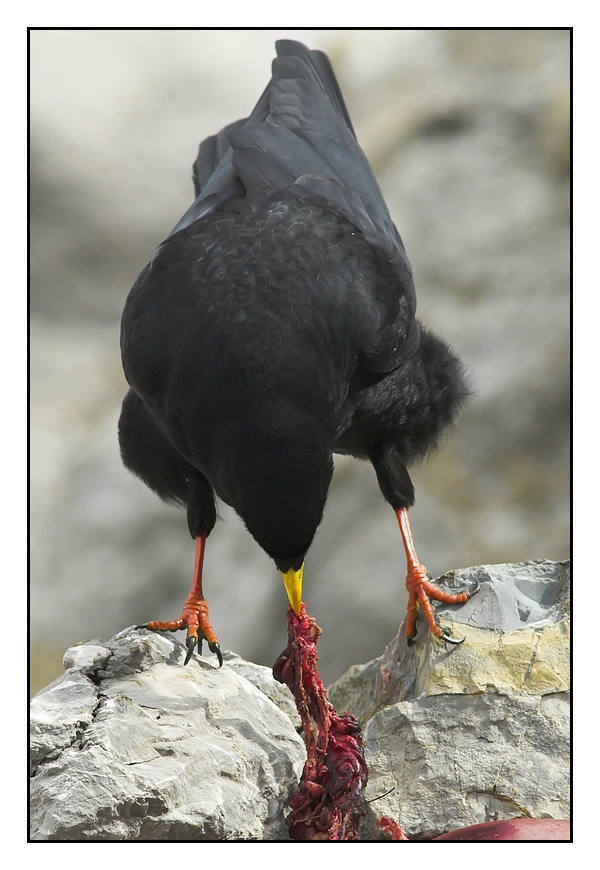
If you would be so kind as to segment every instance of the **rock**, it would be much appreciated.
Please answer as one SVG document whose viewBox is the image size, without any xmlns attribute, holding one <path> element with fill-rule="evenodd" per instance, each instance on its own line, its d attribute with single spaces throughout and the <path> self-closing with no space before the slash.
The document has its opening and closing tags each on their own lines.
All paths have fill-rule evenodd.
<svg viewBox="0 0 600 870">
<path fill-rule="evenodd" d="M 364 723 L 365 755 L 369 769 L 368 799 L 373 816 L 389 816 L 398 821 L 409 836 L 428 839 L 445 832 L 499 818 L 568 818 L 570 802 L 569 781 L 569 600 L 570 578 L 568 562 L 535 561 L 509 565 L 481 566 L 447 574 L 435 583 L 449 589 L 470 587 L 476 578 L 482 589 L 465 605 L 435 607 L 442 626 L 454 636 L 466 636 L 463 645 L 450 647 L 421 629 L 413 646 L 408 648 L 402 628 L 381 658 L 350 670 L 328 690 L 337 710 L 349 709 Z"/>
<path fill-rule="evenodd" d="M 83 674 L 75 672 L 58 679 L 39 695 L 34 698 L 31 703 L 30 732 L 30 775 L 34 775 L 38 767 L 43 761 L 56 759 L 62 751 L 71 745 L 82 731 L 92 723 L 98 700 L 97 688 Z"/>
<path fill-rule="evenodd" d="M 66 673 L 32 700 L 31 838 L 37 840 L 287 840 L 287 799 L 300 775 L 306 752 L 296 729 L 298 719 L 288 690 L 275 681 L 269 668 L 256 666 L 227 651 L 222 670 L 215 667 L 215 659 L 196 656 L 184 668 L 185 647 L 169 635 L 127 629 L 107 643 L 95 640 L 70 648 L 63 658 Z M 397 822 L 412 839 L 429 839 L 457 829 L 500 819 L 568 819 L 569 812 L 569 563 L 538 560 L 510 565 L 486 565 L 449 573 L 435 582 L 454 589 L 480 582 L 481 589 L 466 605 L 435 608 L 445 630 L 455 636 L 467 635 L 463 645 L 449 647 L 420 628 L 414 645 L 408 648 L 402 628 L 381 657 L 351 669 L 328 690 L 339 713 L 349 710 L 363 721 L 365 754 L 369 772 L 367 816 L 360 837 L 374 840 L 376 819 L 384 815 Z"/>
<path fill-rule="evenodd" d="M 291 721 L 296 729 L 301 728 L 301 720 L 297 712 L 293 697 L 289 689 L 284 685 L 274 679 L 272 668 L 247 662 L 238 655 L 227 650 L 223 656 L 229 667 L 234 670 L 254 685 L 270 699 Z"/>
<path fill-rule="evenodd" d="M 283 811 L 290 791 L 299 776 L 305 757 L 304 746 L 289 718 L 240 672 L 244 671 L 270 691 L 268 674 L 229 654 L 222 669 L 215 668 L 214 660 L 197 656 L 184 668 L 185 647 L 169 636 L 128 629 L 105 644 L 93 641 L 70 649 L 65 656 L 66 674 L 34 698 L 31 707 L 32 738 L 31 839 L 37 840 L 287 840 Z"/>
<path fill-rule="evenodd" d="M 367 794 L 372 812 L 394 818 L 411 838 L 428 839 L 454 829 L 499 818 L 569 818 L 569 737 L 570 733 L 568 693 L 541 696 L 525 695 L 514 696 L 483 693 L 479 695 L 438 695 L 395 704 L 378 713 L 368 723 L 364 733 L 366 758 L 369 771 Z"/>
<path fill-rule="evenodd" d="M 448 591 L 473 588 L 476 580 L 482 588 L 463 606 L 436 605 L 436 612 L 443 626 L 453 625 L 451 635 L 466 638 L 463 644 L 450 648 L 425 631 L 421 620 L 415 644 L 408 648 L 402 626 L 383 656 L 364 665 L 353 667 L 328 689 L 335 708 L 350 710 L 364 723 L 379 710 L 393 703 L 425 696 L 450 693 L 475 694 L 482 692 L 521 692 L 538 695 L 568 691 L 570 684 L 569 638 L 570 634 L 569 606 L 570 582 L 569 562 L 535 561 L 504 565 L 487 565 L 450 572 L 435 580 L 436 584 Z"/>
</svg>

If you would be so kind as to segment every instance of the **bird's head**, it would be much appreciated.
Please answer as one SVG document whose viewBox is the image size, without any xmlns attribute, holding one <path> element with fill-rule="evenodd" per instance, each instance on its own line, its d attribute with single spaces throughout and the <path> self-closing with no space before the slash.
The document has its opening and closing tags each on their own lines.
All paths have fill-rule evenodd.
<svg viewBox="0 0 600 870">
<path fill-rule="evenodd" d="M 246 450 L 243 461 L 236 471 L 236 498 L 233 505 L 254 538 L 273 560 L 284 580 L 290 601 L 296 613 L 299 609 L 304 560 L 321 520 L 333 471 L 333 461 L 330 451 L 317 444 L 291 442 L 262 444 L 260 451 Z"/>
</svg>

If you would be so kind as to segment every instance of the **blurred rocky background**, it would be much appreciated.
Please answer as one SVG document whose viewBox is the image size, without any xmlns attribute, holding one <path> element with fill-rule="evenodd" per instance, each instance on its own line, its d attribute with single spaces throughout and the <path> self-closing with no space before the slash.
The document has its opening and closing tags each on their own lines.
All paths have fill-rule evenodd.
<svg viewBox="0 0 600 870">
<path fill-rule="evenodd" d="M 86 638 L 107 639 L 129 624 L 178 616 L 189 587 L 194 552 L 183 512 L 165 505 L 121 466 L 116 435 L 120 403 L 126 389 L 119 358 L 119 318 L 129 286 L 192 200 L 191 166 L 200 140 L 230 121 L 247 115 L 267 82 L 276 38 L 291 37 L 326 51 L 333 62 L 360 141 L 370 159 L 414 267 L 420 319 L 449 340 L 471 370 L 476 394 L 439 454 L 412 474 L 418 493 L 411 519 L 419 555 L 434 576 L 456 567 L 544 558 L 561 561 L 569 556 L 569 251 L 570 33 L 563 30 L 38 30 L 31 33 L 32 322 L 31 327 L 32 421 L 31 692 L 60 675 L 62 652 Z M 339 457 L 324 520 L 306 563 L 304 598 L 322 628 L 320 667 L 325 682 L 337 679 L 349 665 L 379 656 L 403 618 L 405 560 L 394 514 L 384 502 L 369 465 Z M 222 646 L 258 663 L 272 665 L 286 641 L 285 594 L 277 570 L 225 506 L 206 552 L 205 589 Z"/>
</svg>

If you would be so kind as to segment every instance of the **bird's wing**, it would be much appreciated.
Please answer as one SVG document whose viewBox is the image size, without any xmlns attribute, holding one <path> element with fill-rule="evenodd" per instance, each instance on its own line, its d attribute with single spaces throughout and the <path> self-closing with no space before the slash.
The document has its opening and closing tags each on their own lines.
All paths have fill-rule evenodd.
<svg viewBox="0 0 600 870">
<path fill-rule="evenodd" d="M 349 313 L 359 354 L 370 370 L 384 372 L 393 369 L 418 346 L 419 336 L 415 315 L 416 303 L 411 267 L 399 234 L 392 220 L 368 161 L 358 143 L 339 87 L 327 56 L 293 41 L 277 41 L 277 57 L 272 64 L 272 78 L 250 117 L 230 125 L 203 142 L 193 170 L 198 198 L 174 229 L 173 234 L 213 211 L 221 202 L 232 197 L 259 197 L 275 191 L 284 191 L 341 215 L 357 228 L 373 250 L 378 277 L 358 288 L 348 288 Z"/>
<path fill-rule="evenodd" d="M 249 117 L 234 122 L 223 128 L 220 132 L 205 139 L 200 145 L 198 156 L 193 165 L 193 179 L 196 199 L 169 234 L 172 235 L 213 211 L 218 204 L 233 197 L 240 198 L 246 196 L 246 190 L 232 163 L 233 151 L 229 141 L 229 136 L 232 130 L 250 123 L 264 121 L 269 114 L 270 93 L 271 83 L 269 83 Z"/>
</svg>

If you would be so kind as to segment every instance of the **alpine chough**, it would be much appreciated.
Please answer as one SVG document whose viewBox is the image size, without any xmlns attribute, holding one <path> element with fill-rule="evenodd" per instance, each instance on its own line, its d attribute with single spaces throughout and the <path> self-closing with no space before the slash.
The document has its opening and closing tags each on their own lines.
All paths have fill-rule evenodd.
<svg viewBox="0 0 600 870">
<path fill-rule="evenodd" d="M 147 624 L 155 630 L 187 629 L 188 660 L 203 638 L 222 661 L 201 586 L 205 542 L 216 522 L 216 497 L 231 505 L 280 571 L 294 612 L 300 611 L 304 559 L 321 520 L 333 470 L 333 452 L 371 461 L 382 493 L 397 515 L 407 559 L 409 600 L 405 626 L 407 639 L 412 640 L 419 606 L 434 635 L 453 642 L 436 623 L 429 599 L 453 603 L 467 600 L 469 592 L 449 596 L 431 584 L 416 555 L 407 512 L 414 501 L 414 489 L 407 468 L 437 445 L 447 425 L 456 418 L 469 392 L 462 365 L 444 341 L 418 323 L 411 265 L 366 157 L 358 144 L 344 100 L 327 56 L 290 40 L 277 41 L 271 79 L 251 114 L 202 142 L 193 170 L 196 200 L 154 254 L 129 293 L 122 316 L 121 343 L 123 367 L 129 386 L 118 425 L 123 463 L 163 499 L 186 505 L 189 530 L 197 545 L 193 586 L 179 619 Z"/>
</svg>

